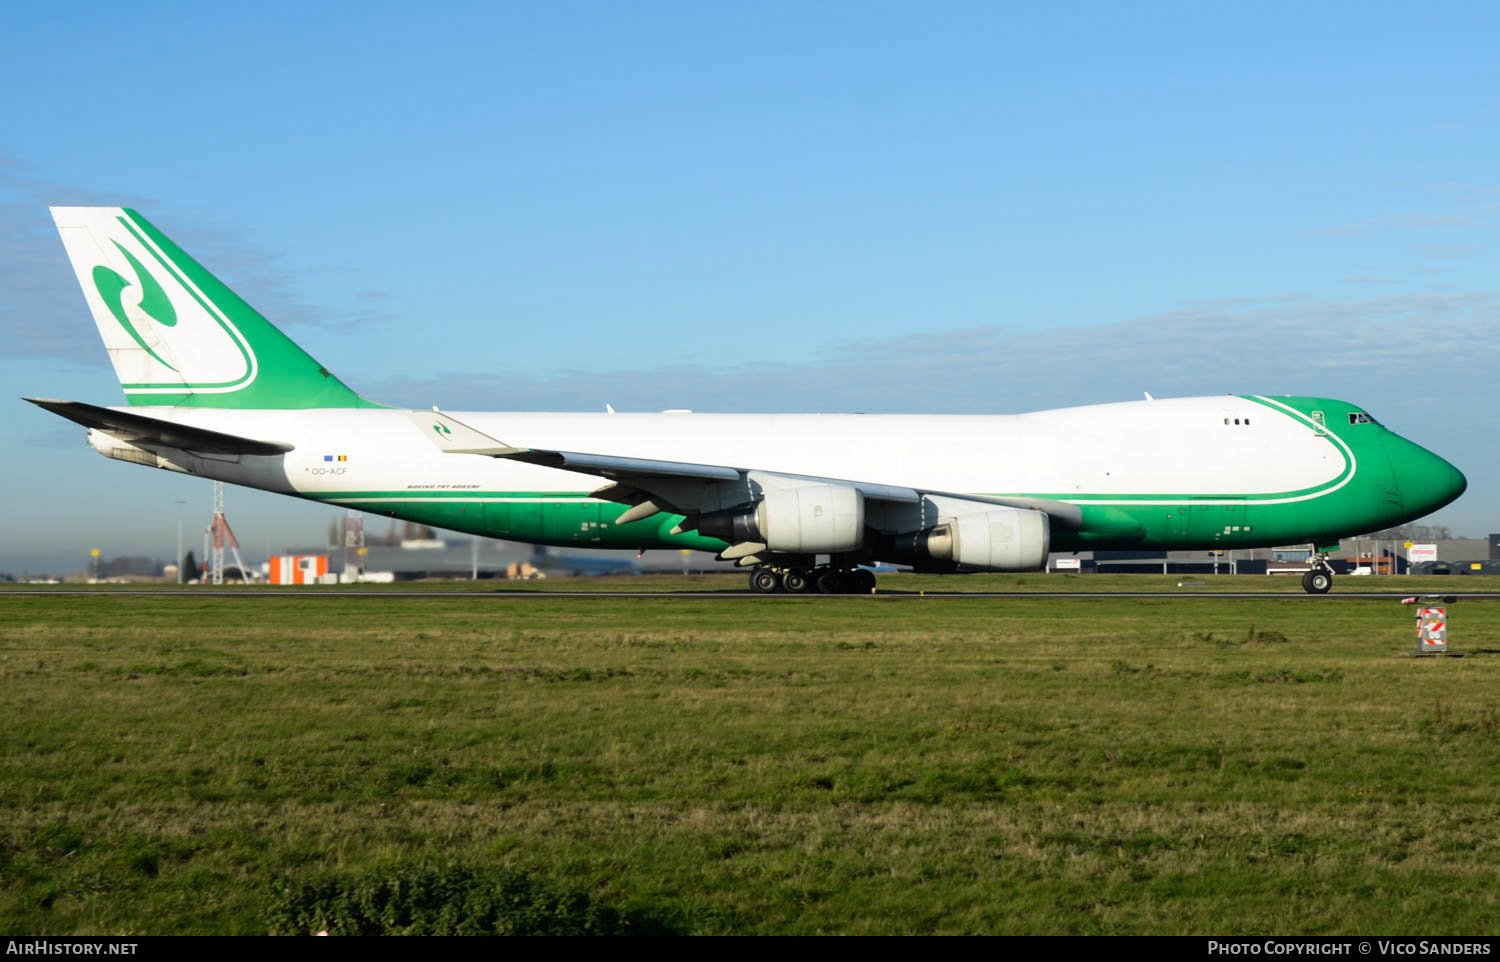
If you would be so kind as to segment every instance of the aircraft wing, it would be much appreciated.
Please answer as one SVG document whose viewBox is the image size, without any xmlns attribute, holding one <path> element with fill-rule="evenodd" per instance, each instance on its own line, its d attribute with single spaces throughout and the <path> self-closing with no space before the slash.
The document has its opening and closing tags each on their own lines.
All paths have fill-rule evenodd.
<svg viewBox="0 0 1500 962">
<path fill-rule="evenodd" d="M 633 458 L 599 454 L 516 447 L 495 439 L 435 409 L 431 412 L 412 411 L 413 419 L 444 452 L 499 457 L 594 475 L 612 482 L 593 492 L 594 497 L 632 506 L 615 523 L 624 524 L 665 511 L 691 516 L 746 504 L 765 491 L 816 485 L 835 485 L 856 489 L 866 499 L 897 504 L 920 505 L 926 496 L 1042 511 L 1061 527 L 1078 529 L 1083 517 L 1077 505 L 1046 499 L 992 497 L 958 494 L 855 480 L 773 472 L 747 467 Z"/>
<path fill-rule="evenodd" d="M 597 475 L 613 479 L 638 478 L 688 478 L 709 481 L 732 481 L 741 479 L 741 469 L 724 466 L 623 457 L 562 451 L 527 449 L 493 456 Z"/>
<path fill-rule="evenodd" d="M 22 398 L 28 402 L 88 428 L 101 430 L 124 441 L 141 442 L 203 453 L 275 456 L 295 449 L 290 443 L 252 439 L 74 401 L 39 398 Z"/>
</svg>

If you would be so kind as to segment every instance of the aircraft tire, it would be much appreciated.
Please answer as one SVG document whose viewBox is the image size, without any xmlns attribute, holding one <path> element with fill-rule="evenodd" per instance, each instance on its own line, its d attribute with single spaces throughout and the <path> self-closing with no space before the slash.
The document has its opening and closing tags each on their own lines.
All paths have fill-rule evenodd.
<svg viewBox="0 0 1500 962">
<path fill-rule="evenodd" d="M 861 568 L 852 572 L 849 579 L 852 592 L 862 594 L 869 594 L 876 586 L 877 581 L 874 573 L 866 569 Z"/>
<path fill-rule="evenodd" d="M 817 588 L 821 593 L 830 594 L 842 593 L 845 589 L 845 579 L 842 573 L 833 569 L 825 569 L 817 576 Z"/>
<path fill-rule="evenodd" d="M 807 593 L 810 589 L 810 580 L 807 573 L 800 570 L 795 569 L 786 571 L 782 576 L 781 585 L 783 590 L 790 593 Z"/>
<path fill-rule="evenodd" d="M 1332 573 L 1322 569 L 1313 569 L 1303 574 L 1302 583 L 1305 592 L 1313 594 L 1325 594 L 1330 591 L 1333 581 Z"/>
<path fill-rule="evenodd" d="M 756 568 L 750 574 L 750 588 L 757 593 L 775 593 L 781 586 L 781 578 L 773 571 L 766 568 Z"/>
</svg>

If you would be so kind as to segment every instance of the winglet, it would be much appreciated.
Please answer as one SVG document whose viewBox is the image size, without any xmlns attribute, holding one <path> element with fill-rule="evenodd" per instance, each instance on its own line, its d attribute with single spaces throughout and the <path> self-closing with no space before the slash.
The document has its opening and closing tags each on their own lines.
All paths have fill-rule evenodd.
<svg viewBox="0 0 1500 962">
<path fill-rule="evenodd" d="M 409 412 L 412 419 L 429 439 L 445 453 L 478 455 L 494 457 L 504 457 L 527 453 L 530 449 L 510 446 L 473 428 L 442 412 L 435 405 L 431 412 L 413 411 Z"/>
</svg>

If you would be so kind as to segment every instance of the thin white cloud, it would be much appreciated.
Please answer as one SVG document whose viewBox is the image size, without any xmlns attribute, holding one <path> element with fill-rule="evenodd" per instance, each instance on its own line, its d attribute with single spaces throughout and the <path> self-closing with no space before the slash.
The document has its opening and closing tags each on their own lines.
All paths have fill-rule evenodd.
<svg viewBox="0 0 1500 962">
<path fill-rule="evenodd" d="M 1366 236 L 1378 233 L 1397 231 L 1411 231 L 1476 226 L 1478 219 L 1472 216 L 1447 216 L 1420 214 L 1402 214 L 1369 218 L 1331 227 L 1308 231 L 1311 236 L 1328 237 Z"/>
<path fill-rule="evenodd" d="M 147 198 L 102 193 L 46 181 L 13 156 L 0 151 L 0 292 L 0 333 L 0 356 L 21 358 L 46 357 L 98 362 L 103 357 L 75 278 L 50 217 L 48 206 L 126 206 L 148 211 L 161 206 Z M 342 329 L 363 328 L 390 318 L 370 291 L 360 296 L 360 304 L 331 310 L 308 303 L 300 294 L 302 272 L 289 270 L 281 264 L 282 254 L 258 244 L 241 232 L 174 222 L 169 233 L 184 248 L 278 326 L 289 328 L 308 326 Z"/>
<path fill-rule="evenodd" d="M 727 411 L 863 411 L 1006 412 L 1134 398 L 1145 388 L 1159 395 L 1240 392 L 1359 394 L 1372 377 L 1405 379 L 1415 367 L 1430 369 L 1435 357 L 1472 365 L 1500 361 L 1500 303 L 1488 293 L 1407 295 L 1344 301 L 1297 299 L 1238 300 L 1196 305 L 1112 325 L 1019 333 L 990 328 L 944 331 L 873 342 L 850 342 L 802 363 L 748 363 L 712 366 L 673 363 L 647 369 L 613 372 L 511 370 L 497 373 L 452 371 L 385 379 L 360 385 L 370 397 L 411 406 L 441 405 L 483 409 L 592 410 L 608 399 L 617 409 L 652 410 L 674 407 Z"/>
</svg>

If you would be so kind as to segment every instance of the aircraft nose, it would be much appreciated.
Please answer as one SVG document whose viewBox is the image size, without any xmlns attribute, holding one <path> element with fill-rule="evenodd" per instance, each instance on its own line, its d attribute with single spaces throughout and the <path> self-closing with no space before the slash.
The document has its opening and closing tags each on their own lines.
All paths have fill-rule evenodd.
<svg viewBox="0 0 1500 962">
<path fill-rule="evenodd" d="M 1442 479 L 1439 483 L 1443 493 L 1441 497 L 1442 504 L 1447 504 L 1457 499 L 1466 491 L 1468 484 L 1466 476 L 1456 467 L 1440 457 L 1433 455 L 1433 459 L 1440 467 Z"/>
<path fill-rule="evenodd" d="M 1392 466 L 1404 499 L 1409 505 L 1420 508 L 1424 513 L 1434 511 L 1454 501 L 1466 490 L 1468 483 L 1462 472 L 1443 458 L 1411 442 L 1401 439 L 1400 454 L 1390 450 Z"/>
</svg>

